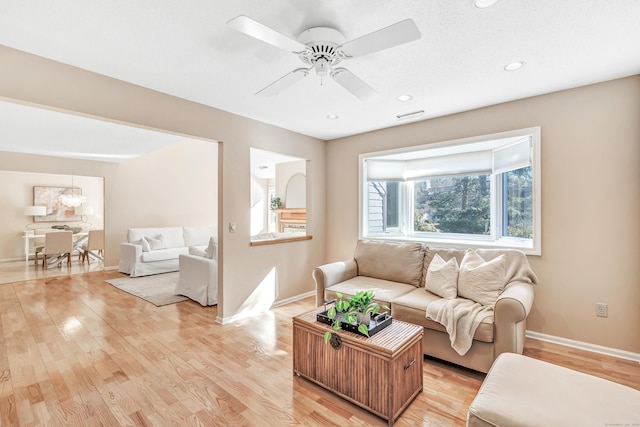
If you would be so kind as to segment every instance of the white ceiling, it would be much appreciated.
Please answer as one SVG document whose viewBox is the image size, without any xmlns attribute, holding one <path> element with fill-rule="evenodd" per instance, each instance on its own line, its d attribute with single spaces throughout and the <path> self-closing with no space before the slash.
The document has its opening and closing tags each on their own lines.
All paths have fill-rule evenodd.
<svg viewBox="0 0 640 427">
<path fill-rule="evenodd" d="M 48 58 L 326 140 L 406 123 L 396 119 L 396 115 L 425 110 L 415 121 L 640 73 L 640 0 L 500 0 L 488 9 L 475 8 L 472 0 L 295 0 L 241 0 L 231 1 L 209 0 L 86 0 L 3 0 L 0 4 L 0 44 Z M 229 28 L 225 23 L 238 15 L 246 15 L 294 39 L 309 27 L 326 26 L 340 30 L 348 41 L 410 17 L 423 34 L 420 40 L 340 63 L 381 93 L 374 101 L 362 102 L 327 77 L 323 82 L 313 74 L 271 98 L 254 97 L 254 93 L 296 68 L 304 66 L 296 56 Z M 516 72 L 504 72 L 505 64 L 524 60 L 525 66 Z M 101 155 L 101 129 L 96 134 L 93 155 Z M 398 95 L 410 94 L 414 99 L 400 103 Z M 56 126 L 53 120 L 36 122 L 40 126 Z M 0 137 L 0 149 L 8 150 L 6 142 Z M 327 120 L 329 114 L 339 115 L 338 120 Z M 0 122 L 3 131 L 12 123 Z M 54 141 L 49 143 L 49 151 L 56 150 Z M 21 145 L 33 144 L 26 136 Z"/>
</svg>

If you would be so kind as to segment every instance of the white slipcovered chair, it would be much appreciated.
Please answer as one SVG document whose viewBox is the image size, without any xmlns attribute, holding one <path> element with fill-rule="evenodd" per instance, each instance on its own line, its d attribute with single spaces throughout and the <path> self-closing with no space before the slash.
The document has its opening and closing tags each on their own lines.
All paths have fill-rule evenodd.
<svg viewBox="0 0 640 427">
<path fill-rule="evenodd" d="M 175 291 L 176 294 L 183 295 L 199 303 L 203 306 L 217 305 L 218 293 L 217 244 L 215 238 L 211 237 L 209 243 L 209 245 L 205 251 L 194 248 L 189 248 L 189 254 L 181 254 L 179 257 L 179 276 Z"/>
</svg>

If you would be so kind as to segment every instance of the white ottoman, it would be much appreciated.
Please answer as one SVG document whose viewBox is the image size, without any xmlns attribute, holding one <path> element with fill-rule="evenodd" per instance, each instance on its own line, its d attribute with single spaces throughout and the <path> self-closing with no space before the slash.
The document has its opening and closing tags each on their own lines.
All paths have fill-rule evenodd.
<svg viewBox="0 0 640 427">
<path fill-rule="evenodd" d="M 640 391 L 600 378 L 517 354 L 503 353 L 496 359 L 468 411 L 467 426 L 475 427 L 482 426 L 531 426 L 547 427 L 556 426 L 598 426 L 640 426 Z"/>
</svg>

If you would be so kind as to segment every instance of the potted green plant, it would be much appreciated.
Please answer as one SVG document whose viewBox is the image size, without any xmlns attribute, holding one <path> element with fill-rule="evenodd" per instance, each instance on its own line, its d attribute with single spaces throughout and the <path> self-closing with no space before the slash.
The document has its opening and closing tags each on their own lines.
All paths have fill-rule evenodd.
<svg viewBox="0 0 640 427">
<path fill-rule="evenodd" d="M 275 197 L 271 199 L 270 205 L 270 209 L 273 210 L 280 209 L 282 205 L 282 203 L 280 197 Z"/>
<path fill-rule="evenodd" d="M 344 314 L 344 321 L 352 324 L 357 322 L 357 329 L 362 334 L 369 337 L 369 328 L 371 316 L 375 316 L 380 310 L 380 308 L 389 309 L 387 306 L 382 306 L 373 300 L 374 292 L 372 289 L 367 291 L 357 291 L 356 294 L 345 299 L 342 293 L 336 293 L 337 299 L 335 305 L 327 310 L 327 317 L 333 320 L 332 327 L 333 331 L 339 331 L 342 327 L 342 321 L 336 317 L 339 312 Z M 325 344 L 331 340 L 332 332 L 326 332 L 324 336 Z"/>
</svg>

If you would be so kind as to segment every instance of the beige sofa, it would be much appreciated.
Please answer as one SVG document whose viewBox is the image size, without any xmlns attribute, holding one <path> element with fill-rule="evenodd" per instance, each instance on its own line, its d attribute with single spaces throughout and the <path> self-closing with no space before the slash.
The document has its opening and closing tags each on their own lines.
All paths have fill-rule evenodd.
<svg viewBox="0 0 640 427">
<path fill-rule="evenodd" d="M 402 243 L 386 241 L 360 240 L 357 245 L 353 259 L 328 264 L 314 268 L 312 275 L 316 284 L 316 298 L 318 306 L 336 298 L 336 294 L 353 295 L 358 290 L 374 289 L 375 293 L 374 299 L 389 306 L 394 319 L 424 326 L 424 354 L 486 373 L 498 355 L 507 352 L 522 354 L 525 337 L 526 319 L 532 307 L 534 296 L 533 286 L 538 281 L 530 267 L 527 258 L 521 251 L 510 249 L 478 249 L 474 252 L 489 262 L 498 261 L 504 264 L 503 289 L 498 293 L 492 311 L 479 304 L 486 314 L 473 334 L 470 348 L 461 356 L 453 347 L 445 326 L 426 317 L 427 305 L 443 299 L 424 288 L 430 265 L 437 254 L 444 262 L 456 257 L 457 264 L 461 265 L 466 252 L 462 249 L 435 248 L 418 243 Z"/>
</svg>

